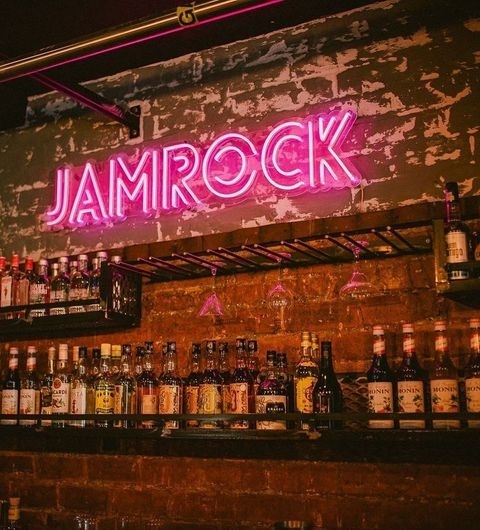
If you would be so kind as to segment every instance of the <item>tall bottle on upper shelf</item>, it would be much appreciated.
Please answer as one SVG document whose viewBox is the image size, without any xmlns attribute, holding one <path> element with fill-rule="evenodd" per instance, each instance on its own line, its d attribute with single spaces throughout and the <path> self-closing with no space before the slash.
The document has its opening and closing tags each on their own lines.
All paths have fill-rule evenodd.
<svg viewBox="0 0 480 530">
<path fill-rule="evenodd" d="M 446 224 L 445 229 L 446 259 L 446 264 L 454 266 L 468 261 L 470 256 L 469 247 L 470 236 L 468 226 L 462 221 L 459 200 L 459 191 L 457 182 L 446 182 L 445 189 Z M 468 279 L 470 275 L 468 269 L 458 268 L 452 268 L 448 270 L 448 276 L 449 280 L 457 280 Z"/>
</svg>

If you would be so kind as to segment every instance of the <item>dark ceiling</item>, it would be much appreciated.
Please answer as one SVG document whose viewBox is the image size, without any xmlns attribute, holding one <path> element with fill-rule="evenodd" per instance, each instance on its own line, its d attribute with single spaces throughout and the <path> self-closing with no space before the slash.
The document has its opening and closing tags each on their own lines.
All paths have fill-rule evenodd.
<svg viewBox="0 0 480 530">
<path fill-rule="evenodd" d="M 107 33 L 118 27 L 128 27 L 142 20 L 152 19 L 175 13 L 178 6 L 191 5 L 191 2 L 166 0 L 2 0 L 0 18 L 0 74 L 0 131 L 24 124 L 25 105 L 27 96 L 52 90 L 23 73 L 14 79 L 2 77 L 2 68 L 14 59 L 36 56 L 41 50 L 58 48 L 62 44 L 83 41 L 90 35 Z M 369 3 L 364 0 L 284 0 L 277 3 L 214 22 L 188 26 L 170 35 L 153 38 L 112 51 L 43 70 L 41 74 L 70 85 L 98 78 L 214 46 L 262 34 Z M 249 2 L 249 7 L 265 3 L 265 1 Z"/>
</svg>

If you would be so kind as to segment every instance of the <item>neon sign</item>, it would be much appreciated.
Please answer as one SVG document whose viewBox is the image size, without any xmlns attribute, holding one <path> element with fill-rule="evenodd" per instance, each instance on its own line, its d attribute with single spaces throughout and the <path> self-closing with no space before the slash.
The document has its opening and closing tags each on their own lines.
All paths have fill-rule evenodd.
<svg viewBox="0 0 480 530">
<path fill-rule="evenodd" d="M 110 158 L 107 164 L 89 161 L 79 168 L 60 167 L 56 171 L 54 206 L 46 212 L 46 224 L 51 227 L 82 226 L 90 224 L 118 222 L 135 215 L 156 216 L 168 212 L 199 208 L 203 205 L 235 203 L 246 198 L 272 194 L 290 195 L 356 186 L 360 181 L 360 175 L 354 166 L 340 149 L 356 118 L 352 110 L 280 122 L 264 136 L 231 132 L 218 136 L 207 146 L 198 147 L 186 142 L 176 143 L 163 147 L 146 149 L 134 158 L 119 154 Z"/>
</svg>

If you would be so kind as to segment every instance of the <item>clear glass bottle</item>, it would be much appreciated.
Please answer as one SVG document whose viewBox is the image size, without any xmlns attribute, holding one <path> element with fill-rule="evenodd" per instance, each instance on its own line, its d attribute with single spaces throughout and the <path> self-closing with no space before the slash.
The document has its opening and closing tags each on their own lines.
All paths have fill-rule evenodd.
<svg viewBox="0 0 480 530">
<path fill-rule="evenodd" d="M 2 386 L 1 413 L 7 415 L 17 415 L 19 410 L 20 381 L 19 362 L 19 353 L 17 347 L 10 347 L 9 352 L 8 367 Z M 17 419 L 2 419 L 0 423 L 2 425 L 17 425 Z"/>
<path fill-rule="evenodd" d="M 132 349 L 131 344 L 122 344 L 121 366 L 120 371 L 115 381 L 115 395 L 114 414 L 136 414 L 137 408 L 137 382 L 132 370 Z M 135 423 L 132 419 L 115 420 L 114 426 L 120 428 L 131 428 L 135 427 Z"/>
<path fill-rule="evenodd" d="M 184 387 L 184 414 L 199 414 L 199 389 L 201 378 L 201 343 L 193 343 L 191 348 L 190 361 L 190 371 L 185 380 Z M 195 428 L 199 426 L 199 421 L 197 420 L 191 419 L 186 421 L 186 428 Z"/>
<path fill-rule="evenodd" d="M 282 383 L 278 380 L 276 364 L 276 352 L 270 349 L 267 354 L 267 371 L 265 379 L 259 383 L 255 399 L 255 412 L 258 414 L 278 414 L 281 418 L 287 411 L 287 396 L 286 389 Z M 256 429 L 263 430 L 285 430 L 287 427 L 286 420 L 282 419 L 274 420 L 256 420 Z"/>
<path fill-rule="evenodd" d="M 218 344 L 218 367 L 220 375 L 222 379 L 221 393 L 222 411 L 223 414 L 230 414 L 231 407 L 230 402 L 230 382 L 232 373 L 229 358 L 228 348 L 229 348 L 228 342 L 224 341 L 220 341 Z M 229 424 L 228 420 L 224 420 L 222 424 L 224 428 L 228 428 Z"/>
<path fill-rule="evenodd" d="M 0 256 L 0 307 L 7 307 L 11 305 L 12 283 L 12 279 L 7 268 L 7 262 L 5 256 Z M 6 316 L 2 317 L 6 319 Z"/>
<path fill-rule="evenodd" d="M 52 385 L 52 412 L 55 416 L 52 420 L 52 427 L 65 427 L 68 423 L 60 417 L 65 414 L 69 414 L 70 396 L 71 387 L 70 380 L 70 372 L 68 364 L 68 344 L 59 344 L 58 358 Z"/>
<path fill-rule="evenodd" d="M 159 378 L 158 391 L 159 395 L 158 406 L 158 410 L 159 414 L 182 414 L 183 410 L 183 382 L 178 373 L 177 366 L 177 354 L 175 341 L 171 341 L 167 343 L 167 350 L 163 375 Z M 168 429 L 176 429 L 180 428 L 180 420 L 173 419 L 166 420 L 164 425 Z"/>
<path fill-rule="evenodd" d="M 407 323 L 402 326 L 402 333 L 403 337 L 402 344 L 403 355 L 401 363 L 395 372 L 396 388 L 396 398 L 397 408 L 399 413 L 417 413 L 421 414 L 425 412 L 425 395 L 426 373 L 420 365 L 416 353 L 413 324 Z M 412 419 L 410 420 L 399 420 L 399 428 L 404 429 L 425 429 L 425 420 L 420 420 Z"/>
<path fill-rule="evenodd" d="M 446 256 L 446 263 L 449 265 L 457 265 L 469 261 L 469 247 L 470 235 L 468 227 L 462 221 L 459 200 L 459 192 L 457 182 L 447 182 L 445 186 L 446 221 L 445 232 Z M 469 270 L 453 268 L 448 270 L 448 278 L 451 280 L 469 279 Z"/>
<path fill-rule="evenodd" d="M 48 348 L 47 370 L 42 379 L 40 391 L 41 396 L 40 399 L 40 414 L 45 415 L 52 415 L 52 398 L 53 384 L 55 365 L 56 349 L 52 346 Z M 51 427 L 51 419 L 42 419 L 40 424 L 45 427 Z"/>
<path fill-rule="evenodd" d="M 101 352 L 100 371 L 96 378 L 94 383 L 95 397 L 95 414 L 99 417 L 95 422 L 95 427 L 107 428 L 113 426 L 113 421 L 109 418 L 114 412 L 115 388 L 115 382 L 111 370 L 111 344 L 107 343 L 102 343 L 100 347 Z"/>
<path fill-rule="evenodd" d="M 465 386 L 466 406 L 467 413 L 480 413 L 480 319 L 476 318 L 469 319 L 470 347 L 470 356 L 464 371 Z M 467 424 L 469 428 L 480 428 L 480 420 L 473 420 L 469 419 Z"/>
<path fill-rule="evenodd" d="M 212 340 L 207 340 L 205 347 L 205 368 L 200 379 L 199 390 L 199 399 L 198 410 L 199 414 L 217 415 L 222 413 L 222 385 L 223 381 L 218 370 L 218 365 L 216 353 L 216 341 Z M 222 424 L 220 420 L 212 419 L 200 421 L 200 427 L 206 429 L 221 428 Z"/>
<path fill-rule="evenodd" d="M 13 305 L 18 306 L 27 306 L 29 302 L 29 295 L 30 283 L 33 279 L 34 274 L 33 271 L 33 258 L 26 258 L 24 272 L 21 271 L 18 264 L 14 267 L 15 271 L 13 277 Z M 16 310 L 15 318 L 24 318 L 26 315 L 26 308 Z M 18 255 L 16 255 L 16 260 L 18 260 Z"/>
<path fill-rule="evenodd" d="M 303 331 L 301 337 L 300 354 L 300 358 L 295 368 L 294 379 L 294 394 L 295 404 L 294 402 L 295 411 L 304 414 L 313 414 L 313 390 L 318 378 L 318 364 L 313 360 L 311 352 L 311 334 L 307 331 Z M 301 420 L 298 427 L 302 430 L 311 430 L 311 426 L 310 422 Z"/>
<path fill-rule="evenodd" d="M 69 298 L 69 294 L 70 280 L 68 274 L 69 262 L 68 257 L 60 257 L 57 263 L 52 265 L 52 276 L 50 280 L 50 300 L 52 303 L 61 302 L 67 302 Z M 63 315 L 68 313 L 67 308 L 63 306 L 59 306 L 50 308 L 50 315 Z"/>
<path fill-rule="evenodd" d="M 336 376 L 333 363 L 332 348 L 332 343 L 329 341 L 322 341 L 320 346 L 319 367 L 319 375 L 313 391 L 313 404 L 314 412 L 317 416 L 315 423 L 317 429 L 338 429 L 342 427 L 342 421 L 338 419 L 322 420 L 321 415 L 327 413 L 341 413 L 343 410 L 343 394 L 341 386 Z"/>
<path fill-rule="evenodd" d="M 141 415 L 158 415 L 158 380 L 154 372 L 153 357 L 153 352 L 143 347 L 142 364 L 142 370 L 137 379 L 137 413 Z M 156 427 L 156 421 L 152 419 L 140 421 L 139 428 L 152 429 Z M 137 348 L 137 357 L 139 352 Z"/>
<path fill-rule="evenodd" d="M 102 264 L 108 260 L 108 256 L 107 252 L 103 251 L 99 251 L 96 255 L 92 260 L 92 269 L 89 275 L 89 298 L 96 299 L 100 299 L 100 283 L 102 271 Z M 87 308 L 88 311 L 100 311 L 101 307 L 100 302 L 95 302 L 88 305 Z"/>
<path fill-rule="evenodd" d="M 443 320 L 438 320 L 434 322 L 435 338 L 435 360 L 430 375 L 430 389 L 432 412 L 441 414 L 444 413 L 459 413 L 459 395 L 458 372 L 449 354 L 448 339 L 446 331 L 446 322 Z M 433 419 L 432 423 L 433 429 L 447 429 L 460 427 L 460 421 L 455 419 Z"/>
<path fill-rule="evenodd" d="M 88 270 L 88 256 L 84 254 L 80 254 L 75 261 L 71 263 L 70 277 L 69 300 L 73 300 L 83 302 L 89 298 L 89 288 L 90 280 Z M 74 313 L 82 313 L 86 311 L 86 305 L 79 303 L 79 305 L 69 306 L 69 312 Z"/>
<path fill-rule="evenodd" d="M 371 365 L 367 373 L 368 401 L 368 412 L 372 414 L 378 414 L 393 413 L 394 393 L 393 385 L 394 377 L 387 360 L 384 331 L 381 326 L 373 326 L 373 356 Z M 394 428 L 394 420 L 386 419 L 370 419 L 368 423 L 369 428 L 384 429 Z"/>
<path fill-rule="evenodd" d="M 37 415 L 40 411 L 40 383 L 36 368 L 37 364 L 36 360 L 37 354 L 37 350 L 35 346 L 31 345 L 27 347 L 26 371 L 21 376 L 20 385 L 19 414 Z M 22 419 L 18 421 L 20 425 L 29 426 L 33 426 L 37 424 L 37 419 Z"/>
<path fill-rule="evenodd" d="M 76 364 L 76 368 L 72 373 L 71 381 L 70 404 L 70 414 L 81 415 L 94 412 L 92 411 L 87 412 L 87 396 L 88 378 L 86 361 L 87 363 L 87 346 L 78 346 L 73 349 L 78 351 L 78 356 Z M 90 422 L 84 419 L 80 419 L 78 420 L 70 420 L 68 424 L 74 427 L 86 427 Z"/>
<path fill-rule="evenodd" d="M 50 303 L 50 280 L 48 274 L 49 265 L 47 259 L 40 259 L 37 265 L 37 271 L 30 284 L 29 293 L 29 305 L 31 306 Z M 47 315 L 48 313 L 46 308 L 34 308 L 30 307 L 29 316 L 34 317 L 42 317 Z"/>
<path fill-rule="evenodd" d="M 231 376 L 229 388 L 230 392 L 230 414 L 247 414 L 255 411 L 255 404 L 253 391 L 254 385 L 253 379 L 247 365 L 246 339 L 242 338 L 236 338 L 236 365 Z M 230 425 L 230 429 L 250 429 L 250 423 L 248 419 L 240 419 L 238 420 L 231 420 Z"/>
</svg>

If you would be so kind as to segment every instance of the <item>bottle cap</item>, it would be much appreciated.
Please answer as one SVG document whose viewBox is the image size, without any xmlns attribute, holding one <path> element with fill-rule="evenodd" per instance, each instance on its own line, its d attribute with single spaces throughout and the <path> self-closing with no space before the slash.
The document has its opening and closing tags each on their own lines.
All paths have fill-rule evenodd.
<svg viewBox="0 0 480 530">
<path fill-rule="evenodd" d="M 18 348 L 16 347 L 10 347 L 9 351 L 10 355 L 18 355 L 19 351 L 18 353 Z"/>
<path fill-rule="evenodd" d="M 78 261 L 88 261 L 88 256 L 85 254 L 80 254 L 79 256 L 78 254 L 78 258 L 77 256 Z"/>
<path fill-rule="evenodd" d="M 68 344 L 60 344 L 59 347 L 59 354 L 58 356 L 59 360 L 67 360 L 68 358 Z"/>
<path fill-rule="evenodd" d="M 108 253 L 105 251 L 99 251 L 96 253 L 96 257 L 100 260 L 107 260 L 108 258 Z"/>
<path fill-rule="evenodd" d="M 112 345 L 111 348 L 111 352 L 112 358 L 117 358 L 121 357 L 122 349 L 121 345 Z"/>
<path fill-rule="evenodd" d="M 111 344 L 109 343 L 102 343 L 100 349 L 101 353 L 101 357 L 110 357 L 111 353 Z"/>
<path fill-rule="evenodd" d="M 29 345 L 27 348 L 27 354 L 30 355 L 35 355 L 37 351 L 36 346 L 32 345 Z"/>
<path fill-rule="evenodd" d="M 33 258 L 27 257 L 25 260 L 25 270 L 33 271 Z"/>
<path fill-rule="evenodd" d="M 19 265 L 19 255 L 17 254 L 12 254 L 11 261 L 11 266 L 14 267 L 18 267 Z"/>
<path fill-rule="evenodd" d="M 384 335 L 384 331 L 383 326 L 378 325 L 374 325 L 376 326 L 373 326 L 373 335 Z"/>
<path fill-rule="evenodd" d="M 404 323 L 402 327 L 402 332 L 405 333 L 413 333 L 413 324 L 409 323 Z"/>
<path fill-rule="evenodd" d="M 434 324 L 434 330 L 437 331 L 445 331 L 446 329 L 446 324 L 445 320 L 436 320 Z"/>
<path fill-rule="evenodd" d="M 69 258 L 65 256 L 63 256 L 59 258 L 58 261 L 59 264 L 68 264 L 69 262 Z"/>
<path fill-rule="evenodd" d="M 480 318 L 471 318 L 469 321 L 469 327 L 472 329 L 480 328 Z"/>
<path fill-rule="evenodd" d="M 48 266 L 48 260 L 44 258 L 40 258 L 38 264 L 44 266 Z"/>
<path fill-rule="evenodd" d="M 55 347 L 52 346 L 48 348 L 48 359 L 50 360 L 54 360 L 56 355 L 56 351 Z"/>
<path fill-rule="evenodd" d="M 79 357 L 79 346 L 75 345 L 77 346 L 73 346 L 72 353 L 72 359 L 74 362 L 78 361 Z"/>
</svg>

